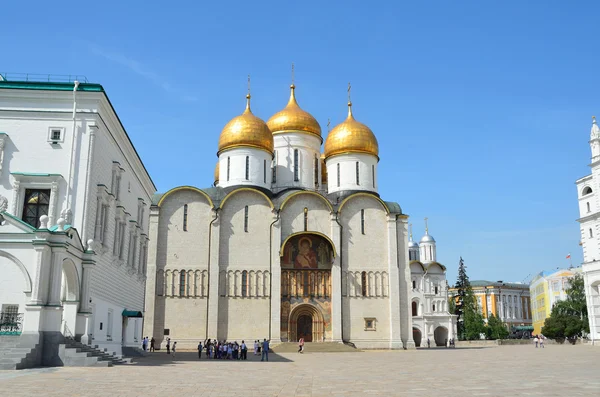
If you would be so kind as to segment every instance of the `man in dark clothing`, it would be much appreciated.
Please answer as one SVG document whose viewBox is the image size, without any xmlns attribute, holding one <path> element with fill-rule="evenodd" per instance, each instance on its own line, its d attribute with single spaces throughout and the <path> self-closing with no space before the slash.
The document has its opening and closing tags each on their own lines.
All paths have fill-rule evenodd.
<svg viewBox="0 0 600 397">
<path fill-rule="evenodd" d="M 202 342 L 199 342 L 197 349 L 198 347 L 198 355 L 199 359 L 201 359 L 202 349 L 203 349 Z"/>
<path fill-rule="evenodd" d="M 262 343 L 262 352 L 261 361 L 268 361 L 269 343 L 270 342 L 265 339 Z"/>
</svg>

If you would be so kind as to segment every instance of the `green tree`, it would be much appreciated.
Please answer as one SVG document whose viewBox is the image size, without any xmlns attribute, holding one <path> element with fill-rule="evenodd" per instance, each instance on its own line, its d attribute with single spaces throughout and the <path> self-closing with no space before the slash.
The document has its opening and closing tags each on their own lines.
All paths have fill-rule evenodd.
<svg viewBox="0 0 600 397">
<path fill-rule="evenodd" d="M 488 318 L 486 329 L 486 334 L 487 338 L 492 340 L 499 339 L 504 339 L 509 336 L 509 332 L 506 328 L 504 323 L 498 318 L 492 314 Z"/>
<path fill-rule="evenodd" d="M 480 339 L 480 334 L 485 334 L 486 331 L 483 316 L 479 312 L 476 298 L 475 297 L 466 271 L 466 267 L 461 256 L 459 263 L 458 275 L 455 287 L 457 290 L 457 299 L 454 313 L 458 316 L 457 320 L 458 334 L 459 339 L 464 340 L 469 340 Z"/>
<path fill-rule="evenodd" d="M 542 334 L 550 338 L 572 338 L 582 336 L 589 331 L 589 325 L 586 301 L 585 298 L 583 275 L 577 274 L 569 279 L 569 287 L 566 291 L 567 299 L 555 303 L 551 312 L 551 316 L 546 319 L 542 330 Z"/>
</svg>

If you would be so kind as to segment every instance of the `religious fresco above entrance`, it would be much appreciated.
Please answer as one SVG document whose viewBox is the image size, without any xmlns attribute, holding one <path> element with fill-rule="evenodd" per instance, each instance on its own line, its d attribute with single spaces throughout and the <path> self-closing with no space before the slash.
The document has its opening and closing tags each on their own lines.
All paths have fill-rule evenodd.
<svg viewBox="0 0 600 397">
<path fill-rule="evenodd" d="M 312 234 L 301 234 L 291 238 L 286 242 L 281 259 L 281 267 L 285 269 L 330 269 L 333 261 L 333 254 L 331 245 L 328 240 L 321 236 Z"/>
</svg>

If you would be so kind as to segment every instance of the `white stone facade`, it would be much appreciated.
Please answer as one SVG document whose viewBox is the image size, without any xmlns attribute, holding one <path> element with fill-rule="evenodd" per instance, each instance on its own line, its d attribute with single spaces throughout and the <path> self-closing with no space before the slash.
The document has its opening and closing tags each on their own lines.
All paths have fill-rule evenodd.
<svg viewBox="0 0 600 397">
<path fill-rule="evenodd" d="M 580 223 L 581 243 L 583 250 L 583 258 L 582 271 L 584 276 L 586 297 L 590 327 L 590 337 L 595 345 L 600 343 L 600 272 L 600 203 L 598 194 L 600 187 L 600 129 L 595 118 L 593 119 L 589 143 L 592 154 L 590 167 L 591 174 L 576 180 L 580 217 L 577 221 Z"/>
<path fill-rule="evenodd" d="M 65 336 L 72 337 L 119 353 L 122 345 L 138 346 L 141 340 L 142 318 L 123 317 L 125 309 L 130 313 L 143 311 L 149 208 L 155 188 L 100 84 L 80 83 L 74 95 L 74 83 L 38 83 L 3 80 L 0 84 L 0 142 L 1 152 L 0 195 L 8 199 L 6 211 L 2 213 L 5 223 L 0 229 L 0 265 L 10 276 L 0 289 L 0 305 L 24 315 L 23 335 L 36 335 L 56 341 Z M 47 360 L 52 360 L 50 352 L 43 351 Z"/>
</svg>

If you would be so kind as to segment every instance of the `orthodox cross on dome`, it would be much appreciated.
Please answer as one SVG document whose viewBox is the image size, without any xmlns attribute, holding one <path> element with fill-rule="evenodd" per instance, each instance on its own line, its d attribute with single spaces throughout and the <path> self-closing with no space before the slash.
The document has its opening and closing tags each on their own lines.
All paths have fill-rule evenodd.
<svg viewBox="0 0 600 397">
<path fill-rule="evenodd" d="M 331 126 L 330 118 L 328 118 L 327 127 L 329 133 L 330 130 L 330 124 Z"/>
<path fill-rule="evenodd" d="M 413 237 L 412 226 L 413 226 L 411 222 L 409 225 L 410 235 L 410 239 L 412 242 Z"/>
<path fill-rule="evenodd" d="M 348 94 L 348 103 L 350 107 L 351 105 L 351 84 L 349 81 L 348 86 L 347 92 Z"/>
<path fill-rule="evenodd" d="M 426 217 L 424 218 L 425 224 L 425 233 L 428 234 L 428 218 Z"/>
<path fill-rule="evenodd" d="M 292 85 L 295 85 L 295 77 L 294 64 L 292 61 L 291 73 L 291 77 Z"/>
<path fill-rule="evenodd" d="M 251 82 L 250 75 L 248 75 L 247 84 L 247 92 L 248 90 L 247 94 L 249 98 L 250 95 L 251 89 Z"/>
</svg>

